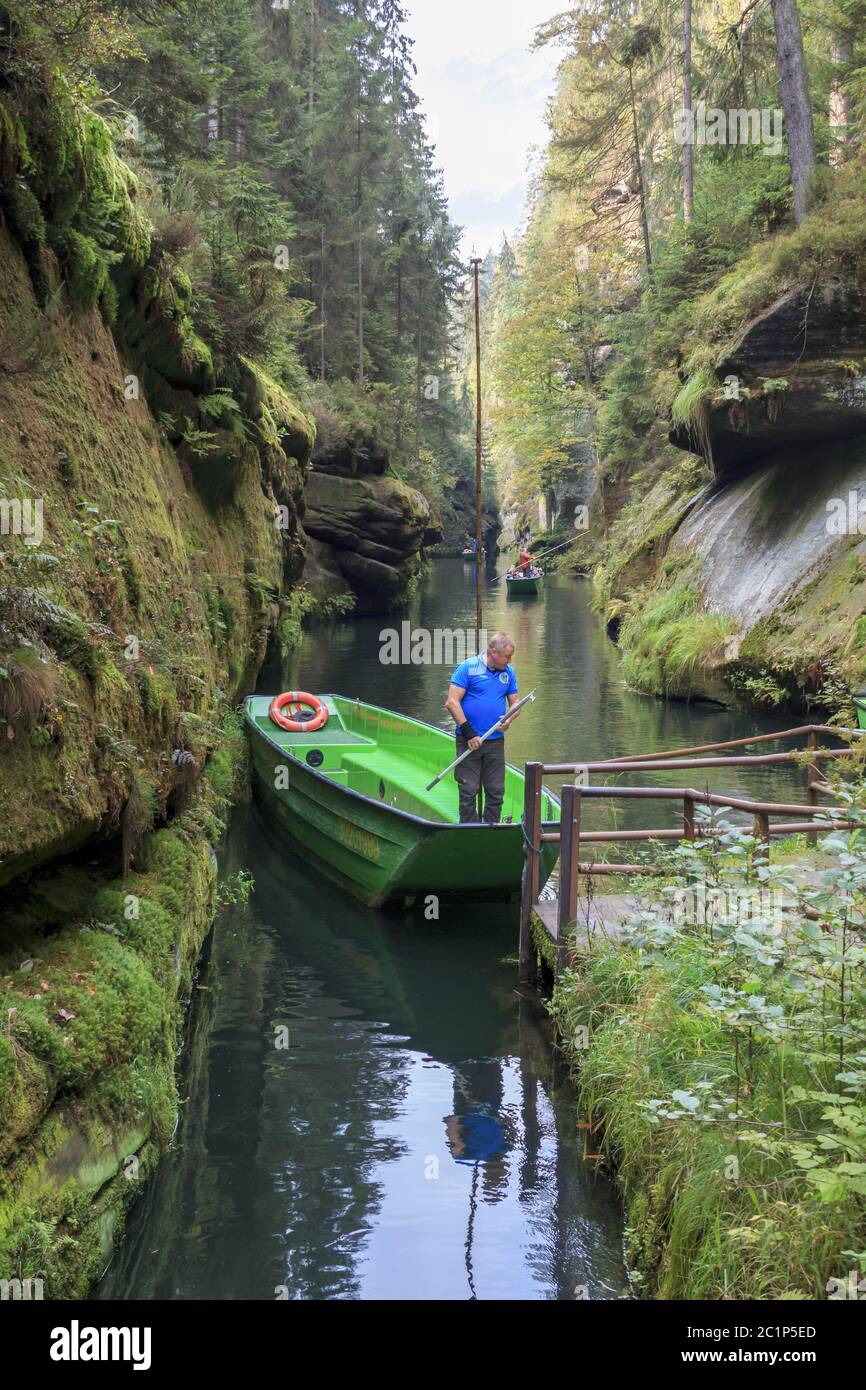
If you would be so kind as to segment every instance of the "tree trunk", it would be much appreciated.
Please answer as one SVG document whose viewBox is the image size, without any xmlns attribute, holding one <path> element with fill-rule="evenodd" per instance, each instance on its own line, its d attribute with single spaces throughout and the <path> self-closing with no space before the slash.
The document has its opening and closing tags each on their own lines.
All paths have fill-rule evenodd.
<svg viewBox="0 0 866 1390">
<path fill-rule="evenodd" d="M 816 162 L 814 134 L 800 22 L 796 0 L 771 0 L 774 20 L 778 70 L 792 178 L 795 220 L 799 225 L 808 210 L 811 178 Z"/>
<path fill-rule="evenodd" d="M 363 206 L 362 151 L 362 78 L 359 59 L 358 86 L 357 91 L 356 150 L 357 162 L 357 345 L 358 351 L 357 382 L 360 387 L 364 387 L 364 329 L 363 306 Z M 356 4 L 356 16 L 359 9 Z"/>
<path fill-rule="evenodd" d="M 364 323 L 363 300 L 363 252 L 362 213 L 359 205 L 358 215 L 357 254 L 357 347 L 358 354 L 357 381 L 359 386 L 363 388 L 365 379 L 364 368 Z"/>
<path fill-rule="evenodd" d="M 853 37 L 851 31 L 841 29 L 832 37 L 831 60 L 833 65 L 829 101 L 830 147 L 830 163 L 834 168 L 843 163 L 848 153 L 853 116 L 851 95 L 843 89 L 843 84 L 849 76 L 853 60 Z"/>
<path fill-rule="evenodd" d="M 316 0 L 310 0 L 309 13 L 309 55 L 308 78 L 308 115 L 312 118 L 314 102 L 315 56 L 316 8 Z"/>
<path fill-rule="evenodd" d="M 416 405 L 415 444 L 414 450 L 416 465 L 420 458 L 421 436 L 422 388 L 422 329 L 423 307 L 422 284 L 419 274 L 416 340 Z"/>
<path fill-rule="evenodd" d="M 324 224 L 320 229 L 320 352 L 319 377 L 321 381 L 325 382 L 325 267 L 326 263 L 325 250 L 325 239 Z"/>
<path fill-rule="evenodd" d="M 652 266 L 652 259 L 643 173 L 640 146 L 632 68 L 629 64 L 628 69 L 630 99 L 633 131 L 635 169 L 638 185 L 640 208 L 640 216 L 648 281 L 651 286 L 653 281 Z"/>
<path fill-rule="evenodd" d="M 684 0 L 683 36 L 684 40 L 683 81 L 683 104 L 691 122 L 692 98 L 692 0 Z M 687 139 L 683 145 L 683 204 L 684 220 L 687 224 L 692 220 L 694 209 L 694 143 Z"/>
<path fill-rule="evenodd" d="M 398 460 L 401 456 L 405 389 L 402 359 L 402 320 L 403 316 L 402 293 L 402 260 L 398 259 L 396 269 L 396 358 L 397 384 L 397 415 L 395 437 L 395 450 Z"/>
</svg>

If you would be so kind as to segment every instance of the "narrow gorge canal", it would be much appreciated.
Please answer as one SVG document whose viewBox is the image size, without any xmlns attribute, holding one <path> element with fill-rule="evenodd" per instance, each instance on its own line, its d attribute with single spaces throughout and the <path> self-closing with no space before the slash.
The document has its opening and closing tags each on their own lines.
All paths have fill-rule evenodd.
<svg viewBox="0 0 866 1390">
<path fill-rule="evenodd" d="M 184 1107 L 172 1147 L 130 1218 L 126 1238 L 94 1296 L 113 1299 L 556 1299 L 629 1297 L 622 1255 L 622 1217 L 613 1185 L 584 1160 L 573 1090 L 556 1055 L 543 1009 L 516 989 L 517 908 L 496 906 L 442 907 L 439 922 L 424 921 L 423 911 L 382 913 L 360 907 L 285 853 L 254 805 L 236 814 L 221 856 L 223 874 L 246 868 L 256 880 L 249 906 L 224 910 L 211 934 L 194 993 L 185 1063 Z M 587 759 L 730 738 L 773 727 L 767 720 L 705 705 L 666 704 L 624 691 L 615 649 L 589 604 L 589 585 L 566 577 L 550 579 L 538 600 L 509 603 L 492 573 L 487 578 L 485 626 L 511 632 L 521 690 L 538 689 L 540 698 L 508 735 L 510 761 Z M 354 695 L 443 725 L 448 668 L 380 663 L 381 632 L 392 619 L 346 620 L 309 634 L 288 669 L 265 668 L 258 686 L 263 693 L 292 686 Z M 410 615 L 413 626 L 471 628 L 474 618 L 474 572 L 458 560 L 438 560 Z M 769 770 L 739 768 L 723 784 L 731 791 L 770 793 Z M 626 825 L 655 814 L 651 803 L 633 803 Z M 772 773 L 773 795 L 785 796 L 787 774 Z M 287 1028 L 287 1047 L 274 1046 L 280 1028 Z"/>
</svg>

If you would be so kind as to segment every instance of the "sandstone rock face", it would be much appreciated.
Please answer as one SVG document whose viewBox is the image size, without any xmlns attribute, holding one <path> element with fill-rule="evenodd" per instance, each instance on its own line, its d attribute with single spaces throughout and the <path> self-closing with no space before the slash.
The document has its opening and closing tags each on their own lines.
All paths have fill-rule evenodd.
<svg viewBox="0 0 866 1390">
<path fill-rule="evenodd" d="M 332 547 L 325 543 L 302 531 L 302 539 L 304 554 L 304 563 L 302 581 L 318 599 L 327 599 L 352 592 L 352 587 L 337 565 Z"/>
<path fill-rule="evenodd" d="M 712 468 L 720 481 L 739 476 L 763 459 L 784 449 L 797 449 L 866 432 L 866 297 L 857 285 L 833 277 L 813 288 L 789 290 L 749 323 L 725 362 L 718 368 L 719 390 L 729 397 L 710 409 L 708 426 Z M 670 436 L 676 445 L 695 451 L 695 440 L 685 431 L 676 431 Z"/>
<path fill-rule="evenodd" d="M 709 408 L 705 441 L 715 480 L 678 527 L 669 551 L 697 586 L 708 608 L 731 615 L 741 642 L 724 657 L 734 674 L 775 681 L 803 700 L 819 691 L 828 672 L 854 686 L 862 682 L 864 668 L 862 618 L 866 604 L 866 377 L 866 295 L 854 284 L 835 276 L 808 288 L 790 290 L 750 321 L 717 371 L 720 387 L 727 385 L 730 398 Z M 695 441 L 678 434 L 673 442 L 695 449 Z"/>
<path fill-rule="evenodd" d="M 551 531 L 556 527 L 567 532 L 582 528 L 578 524 L 581 515 L 580 508 L 591 509 L 598 492 L 598 482 L 593 458 L 582 468 L 572 470 L 558 483 L 537 499 L 538 518 L 535 525 Z"/>
<path fill-rule="evenodd" d="M 863 536 L 841 532 L 837 520 L 840 513 L 866 516 L 866 442 L 866 438 L 827 445 L 822 451 L 820 469 L 809 456 L 784 454 L 720 489 L 710 490 L 680 526 L 671 545 L 672 552 L 692 555 L 708 606 L 731 613 L 744 631 L 793 600 L 836 559 L 854 546 L 863 549 Z"/>
<path fill-rule="evenodd" d="M 354 478 L 314 469 L 306 483 L 304 529 L 308 535 L 329 548 L 333 562 L 357 594 L 359 612 L 381 612 L 399 606 L 420 566 L 422 547 L 438 538 L 439 533 L 431 517 L 430 507 L 421 493 L 394 479 L 371 476 Z M 323 556 L 320 551 L 313 562 L 321 568 Z"/>
<path fill-rule="evenodd" d="M 340 551 L 338 555 L 338 562 L 343 572 L 351 582 L 356 591 L 362 594 L 378 593 L 385 597 L 392 596 L 399 599 L 405 588 L 406 571 L 351 551 Z"/>
</svg>

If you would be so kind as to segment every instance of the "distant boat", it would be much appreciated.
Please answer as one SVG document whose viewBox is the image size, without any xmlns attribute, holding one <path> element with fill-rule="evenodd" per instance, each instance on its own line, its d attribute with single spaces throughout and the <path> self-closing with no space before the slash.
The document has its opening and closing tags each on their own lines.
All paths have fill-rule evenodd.
<svg viewBox="0 0 866 1390">
<path fill-rule="evenodd" d="M 521 597 L 537 594 L 539 583 L 543 577 L 543 572 L 537 571 L 528 574 L 506 574 L 506 589 L 508 597 Z"/>
<path fill-rule="evenodd" d="M 464 549 L 462 552 L 462 557 L 464 561 L 473 561 L 477 559 L 479 555 L 483 556 L 485 552 L 484 546 L 480 550 L 476 549 Z"/>
<path fill-rule="evenodd" d="M 428 792 L 425 785 L 455 757 L 455 738 L 438 728 L 386 709 L 337 695 L 318 696 L 329 712 L 327 724 L 317 732 L 293 733 L 279 727 L 269 718 L 270 697 L 250 696 L 244 706 L 257 788 L 275 821 L 305 860 L 369 906 L 430 894 L 467 900 L 516 898 L 519 894 L 524 855 L 523 816 L 524 775 L 508 765 L 501 825 L 459 824 L 457 786 L 450 775 Z M 559 800 L 545 789 L 542 798 L 542 822 L 552 824 L 559 820 Z M 542 882 L 550 874 L 558 853 L 558 844 L 546 844 L 542 851 Z"/>
</svg>

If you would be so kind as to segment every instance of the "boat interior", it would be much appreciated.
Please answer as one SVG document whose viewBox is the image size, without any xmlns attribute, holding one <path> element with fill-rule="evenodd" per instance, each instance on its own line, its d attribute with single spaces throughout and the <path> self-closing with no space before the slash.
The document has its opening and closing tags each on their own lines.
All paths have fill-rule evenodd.
<svg viewBox="0 0 866 1390">
<path fill-rule="evenodd" d="M 324 694 L 319 697 L 330 711 L 327 724 L 319 732 L 299 733 L 283 730 L 269 718 L 270 697 L 252 697 L 248 702 L 250 719 L 272 742 L 332 781 L 360 794 L 431 822 L 450 824 L 458 823 L 458 797 L 453 774 L 449 774 L 429 792 L 425 786 L 456 756 L 455 741 L 446 732 L 362 702 Z M 515 769 L 507 768 L 502 823 L 519 823 L 523 812 L 523 775 Z M 545 820 L 558 820 L 558 805 L 545 792 L 543 814 Z"/>
</svg>

